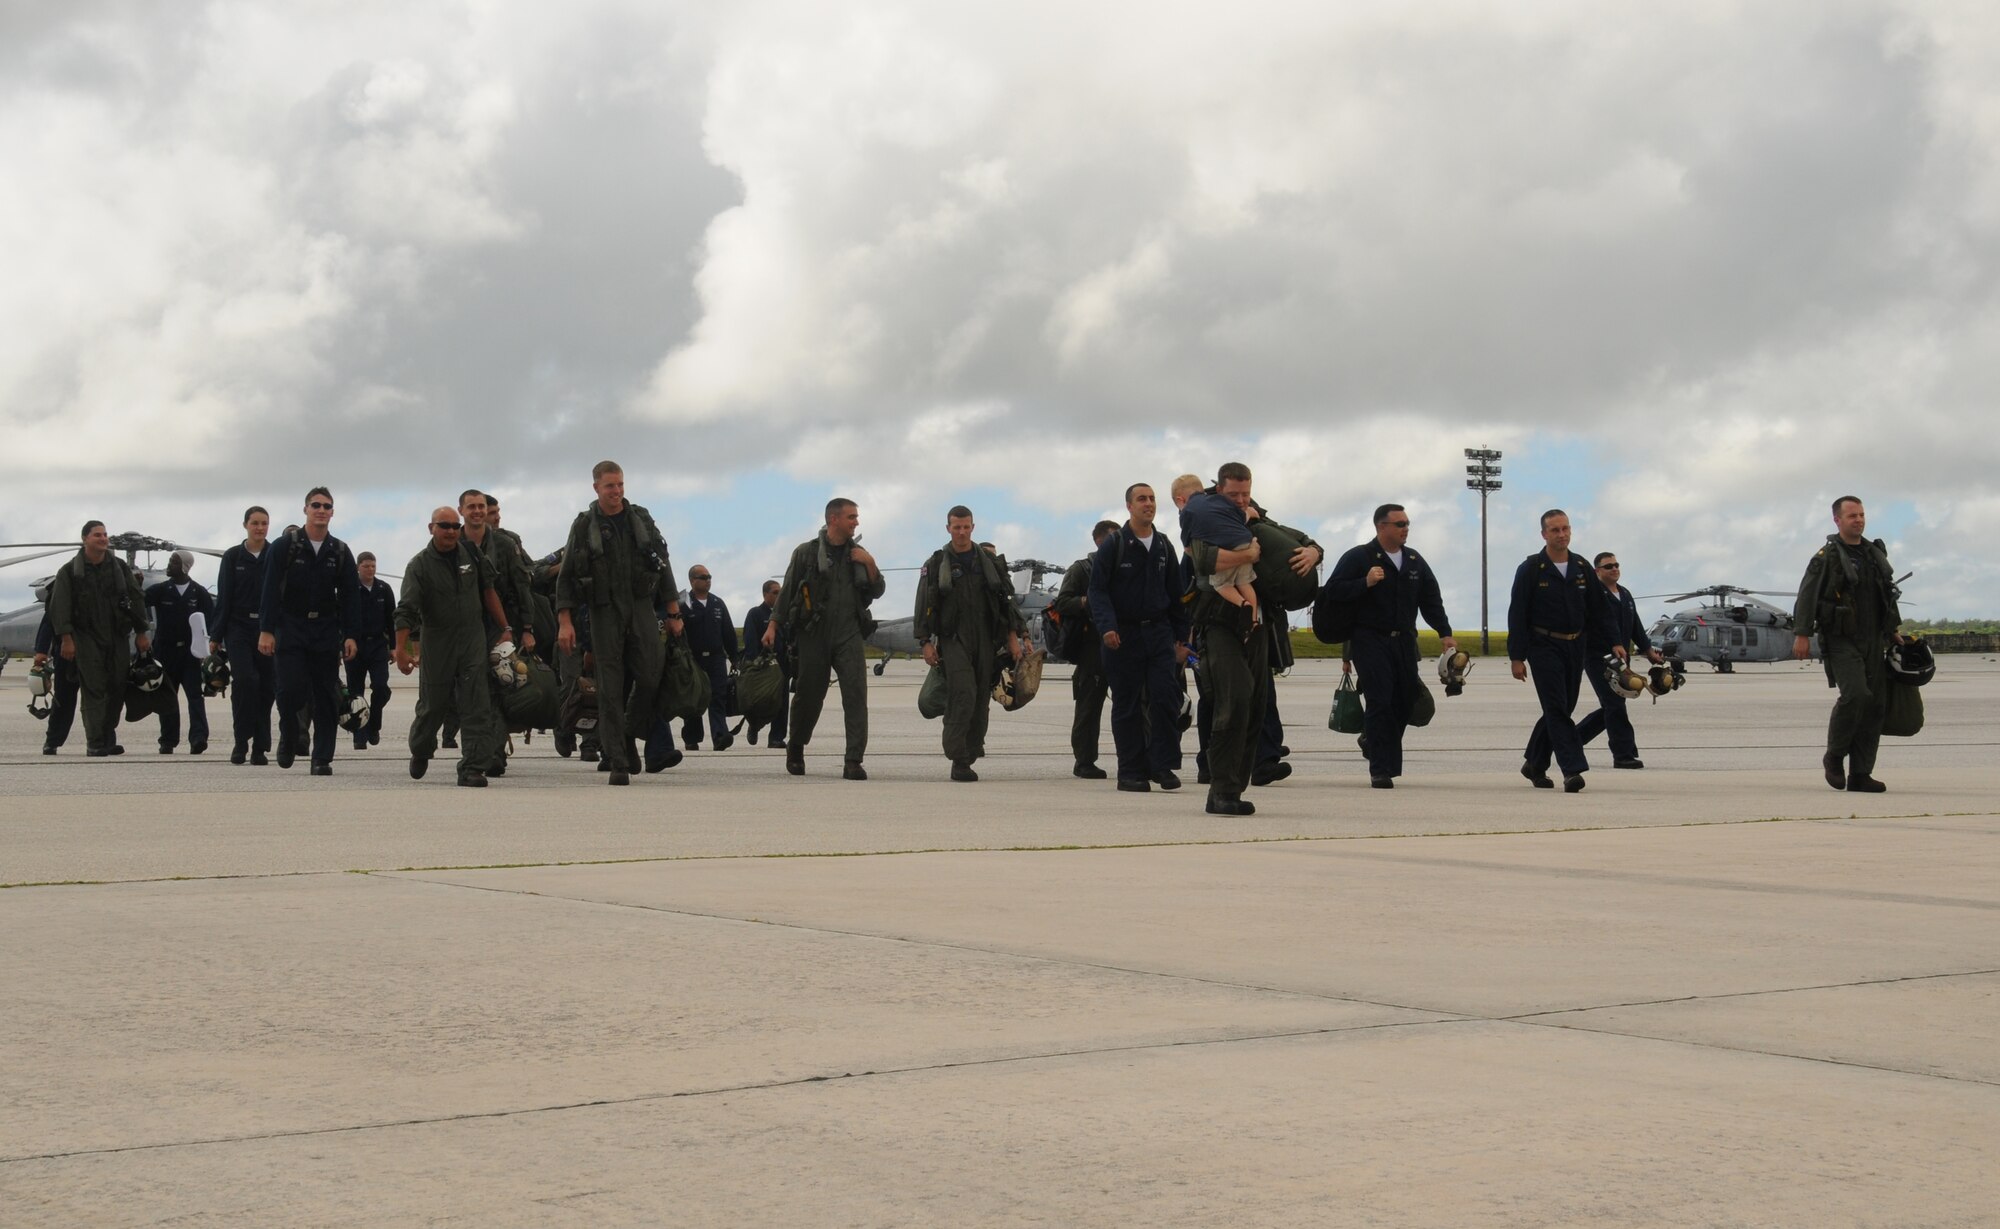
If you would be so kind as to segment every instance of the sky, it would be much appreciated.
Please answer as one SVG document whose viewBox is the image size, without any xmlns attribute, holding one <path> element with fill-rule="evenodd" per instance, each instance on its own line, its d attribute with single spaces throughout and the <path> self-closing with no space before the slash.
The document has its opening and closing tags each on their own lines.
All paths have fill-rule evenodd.
<svg viewBox="0 0 2000 1229">
<path fill-rule="evenodd" d="M 1072 561 L 1130 484 L 1247 461 L 1259 502 L 1336 550 L 1365 539 L 1375 504 L 1405 503 L 1458 626 L 1479 625 L 1480 501 L 1464 488 L 1464 448 L 1500 448 L 1503 487 L 1488 504 L 1495 623 L 1545 507 L 1570 511 L 1579 550 L 1616 550 L 1642 595 L 1717 583 L 1790 590 L 1844 494 L 1860 495 L 1906 584 L 1905 611 L 1930 619 L 2000 614 L 2000 439 L 1987 403 L 2000 383 L 2000 11 L 1989 4 L 1777 0 L 1645 10 L 1580 2 L 940 4 L 626 0 L 175 4 L 73 0 L 0 7 L 0 542 L 73 541 L 85 518 L 206 547 L 230 545 L 251 502 L 287 523 L 315 483 L 336 493 L 335 533 L 400 572 L 435 504 L 487 488 L 536 553 L 557 548 L 605 457 L 663 525 L 678 569 L 704 562 L 739 616 L 836 494 L 859 501 L 864 540 L 887 567 L 921 563 L 957 502 L 1010 557 Z M 0 610 L 22 605 L 51 561 L 0 569 Z M 900 573 L 877 614 L 902 614 L 913 588 Z"/>
</svg>

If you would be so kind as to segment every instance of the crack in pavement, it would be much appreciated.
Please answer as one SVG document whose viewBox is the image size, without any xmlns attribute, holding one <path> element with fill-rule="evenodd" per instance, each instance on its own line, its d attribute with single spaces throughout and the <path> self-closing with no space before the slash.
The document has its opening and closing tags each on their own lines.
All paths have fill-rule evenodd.
<svg viewBox="0 0 2000 1229">
<path fill-rule="evenodd" d="M 1542 1017 L 1628 1008 L 1666 1005 L 1688 1002 L 1703 1002 L 1838 989 L 1854 988 L 1910 982 L 1999 975 L 2000 968 L 1991 968 L 1868 979 L 1831 983 L 1642 1000 L 1523 1013 L 1495 1018 L 1503 1021 L 1529 1022 Z"/>
<path fill-rule="evenodd" d="M 1299 833 L 1231 838 L 1193 838 L 1092 843 L 1047 843 L 1012 845 L 937 846 L 880 849 L 654 854 L 636 856 L 502 863 L 319 868 L 294 870 L 191 873 L 113 878 L 0 882 L 0 890 L 60 887 L 86 887 L 332 875 L 527 869 L 732 860 L 882 857 L 958 853 L 1069 853 L 1145 849 L 1173 849 L 1235 846 L 1298 845 L 1612 833 L 1792 823 L 1895 823 L 1899 830 L 1928 830 L 1986 835 L 1982 830 L 1919 825 L 1905 822 L 1925 815 L 1858 816 L 1849 814 L 1779 816 L 1716 820 L 1678 820 L 1664 823 L 1586 824 L 1562 827 L 1404 832 Z M 1970 818 L 1993 818 L 1990 812 L 1957 812 L 1945 814 Z"/>
<path fill-rule="evenodd" d="M 963 943 L 616 901 L 608 901 L 399 875 L 428 885 L 521 896 L 591 906 L 626 909 L 926 947 L 1247 991 L 1406 1011 L 1436 1018 L 1406 1023 L 1478 1023 L 1513 1024 L 1620 1036 L 1669 1044 L 1873 1070 L 1951 1082 L 1986 1084 L 1994 1081 L 1811 1055 L 1585 1026 L 1542 1018 L 1665 1003 L 1706 1001 L 2000 974 L 2000 969 L 1979 969 L 1711 994 L 1555 1009 L 1539 1012 L 1494 1015 L 1433 1006 L 1423 1006 L 1316 991 L 1241 982 L 1036 953 L 986 947 Z"/>
<path fill-rule="evenodd" d="M 1469 859 L 1342 849 L 1339 856 L 1371 861 L 1419 866 L 1486 871 L 1567 879 L 1590 879 L 1647 885 L 1886 903 L 2000 911 L 2000 901 L 1894 892 L 1869 891 L 1666 874 L 1599 868 L 1576 868 L 1535 864 L 1517 864 Z M 1320 855 L 1336 851 L 1307 851 Z"/>
<path fill-rule="evenodd" d="M 516 1108 L 70 1150 L 0 1157 L 0 1166 L 151 1151 L 326 1136 L 405 1127 L 441 1125 L 880 1078 L 1125 1053 L 1138 1053 L 1453 1025 L 1510 1024 L 1788 1060 L 1955 1083 L 2000 1087 L 2000 1081 L 1916 1070 L 1830 1057 L 1655 1035 L 1552 1019 L 1623 1007 L 1725 999 L 2000 974 L 1996 968 L 1630 1002 L 1507 1015 L 1490 1015 L 1410 1005 L 957 943 L 522 890 L 455 883 L 401 873 L 395 879 L 448 890 L 478 891 L 593 907 L 614 908 L 911 945 L 1328 1002 L 1407 1011 L 1427 1018 L 1150 1042 L 1061 1049 L 852 1072 L 840 1072 L 706 1088 L 665 1091 Z"/>
<path fill-rule="evenodd" d="M 1055 1050 L 888 1068 L 859 1072 L 840 1072 L 706 1088 L 648 1092 L 624 1096 L 506 1109 L 232 1135 L 80 1149 L 0 1157 L 0 1165 L 6 1165 L 181 1148 L 323 1136 L 405 1127 L 439 1125 L 760 1091 L 909 1075 L 1122 1053 L 1134 1053 L 1304 1038 L 1354 1032 L 1472 1022 L 1446 1019 L 1387 1022 L 1153 1042 Z"/>
</svg>

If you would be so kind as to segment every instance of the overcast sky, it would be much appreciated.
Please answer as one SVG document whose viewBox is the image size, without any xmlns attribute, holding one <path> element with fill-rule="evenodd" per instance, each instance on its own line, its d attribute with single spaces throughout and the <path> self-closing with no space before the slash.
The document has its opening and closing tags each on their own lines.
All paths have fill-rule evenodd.
<svg viewBox="0 0 2000 1229">
<path fill-rule="evenodd" d="M 1580 549 L 1617 549 L 1642 594 L 1718 582 L 1791 589 L 1843 492 L 1862 495 L 1921 616 L 2000 615 L 2000 439 L 1988 404 L 2000 382 L 2000 12 L 1989 3 L 1515 4 L 661 3 L 655 0 L 182 4 L 71 0 L 0 6 L 0 541 L 73 540 L 82 520 L 223 547 L 251 501 L 290 521 L 312 483 L 335 489 L 337 533 L 401 570 L 434 503 L 485 486 L 537 553 L 557 547 L 598 459 L 613 456 L 667 531 L 678 568 L 707 562 L 739 614 L 836 492 L 861 501 L 864 537 L 886 564 L 920 562 L 961 500 L 1008 555 L 1070 561 L 1128 483 L 1249 461 L 1260 501 L 1337 549 L 1362 538 L 1375 503 L 1406 502 L 1459 625 L 1478 625 L 1478 500 L 1463 489 L 1463 447 L 1502 447 L 1505 486 L 1491 505 L 1495 585 L 1538 543 L 1534 514 L 1554 504 L 1572 511 Z M 20 605 L 43 564 L 0 570 L 0 606 Z"/>
</svg>

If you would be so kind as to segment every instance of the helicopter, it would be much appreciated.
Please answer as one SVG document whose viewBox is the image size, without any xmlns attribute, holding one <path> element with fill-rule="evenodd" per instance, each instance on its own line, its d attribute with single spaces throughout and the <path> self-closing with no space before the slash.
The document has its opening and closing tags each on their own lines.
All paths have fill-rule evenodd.
<svg viewBox="0 0 2000 1229">
<path fill-rule="evenodd" d="M 0 669 L 12 655 L 32 655 L 34 643 L 55 578 L 53 573 L 30 582 L 35 604 L 0 613 Z M 143 588 L 169 579 L 165 569 L 139 565 L 137 557 L 141 552 L 149 555 L 184 550 L 219 558 L 224 552 L 218 549 L 186 545 L 134 532 L 124 532 L 110 537 L 109 544 L 113 551 L 123 552 L 127 562 L 139 570 Z M 33 553 L 0 560 L 0 569 L 53 556 L 71 556 L 81 549 L 80 542 L 62 543 L 43 542 L 0 544 L 0 550 L 29 550 Z"/>
<path fill-rule="evenodd" d="M 1733 673 L 1736 662 L 1769 663 L 1793 660 L 1793 613 L 1761 598 L 1772 596 L 1795 596 L 1788 592 L 1751 590 L 1723 583 L 1675 595 L 1641 595 L 1644 600 L 1662 599 L 1671 603 L 1707 598 L 1713 600 L 1659 619 L 1650 630 L 1650 637 L 1679 674 L 1688 662 L 1709 663 L 1717 673 Z M 1820 654 L 1817 635 L 1810 640 L 1810 656 L 1816 660 Z"/>
<path fill-rule="evenodd" d="M 1016 604 L 1028 628 L 1031 647 L 1047 650 L 1041 613 L 1054 599 L 1056 590 L 1043 582 L 1050 575 L 1061 576 L 1065 567 L 1034 559 L 1024 559 L 1006 564 L 1010 573 L 1029 572 L 1029 586 L 1016 595 Z M 923 652 L 914 635 L 914 615 L 881 622 L 864 642 L 884 654 L 873 666 L 873 673 L 878 677 L 883 675 L 889 662 L 898 657 L 917 658 Z M 915 571 L 917 568 L 894 568 L 887 571 Z"/>
<path fill-rule="evenodd" d="M 1795 592 L 1751 590 L 1723 583 L 1675 595 L 1641 595 L 1642 600 L 1663 600 L 1674 603 L 1708 597 L 1712 601 L 1659 619 L 1648 633 L 1679 674 L 1687 661 L 1709 663 L 1717 673 L 1733 673 L 1736 663 L 1771 663 L 1792 661 L 1795 636 L 1792 612 L 1761 599 L 1772 596 L 1795 596 Z M 1809 658 L 1820 658 L 1819 637 L 1809 637 Z M 1895 579 L 1894 586 L 1910 578 L 1913 571 Z"/>
</svg>

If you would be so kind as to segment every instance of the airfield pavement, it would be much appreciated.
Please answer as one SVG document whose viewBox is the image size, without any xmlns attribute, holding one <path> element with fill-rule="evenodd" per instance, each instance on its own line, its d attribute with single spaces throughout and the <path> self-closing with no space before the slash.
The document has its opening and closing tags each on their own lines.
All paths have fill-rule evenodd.
<svg viewBox="0 0 2000 1229">
<path fill-rule="evenodd" d="M 1882 796 L 1832 793 L 1817 766 L 1830 693 L 1812 665 L 1695 673 L 1677 696 L 1634 705 L 1646 770 L 1613 772 L 1601 743 L 1582 795 L 1533 791 L 1516 775 L 1534 696 L 1492 660 L 1410 740 L 1408 774 L 1395 791 L 1370 791 L 1353 742 L 1324 726 L 1338 665 L 1307 662 L 1279 685 L 1297 774 L 1252 794 L 1254 818 L 1206 817 L 1190 754 L 1182 792 L 1132 795 L 1070 777 L 1064 671 L 1020 714 L 995 714 L 981 784 L 955 785 L 913 700 L 921 669 L 904 661 L 871 682 L 871 782 L 838 779 L 838 714 L 830 711 L 803 781 L 744 741 L 618 791 L 538 738 L 487 791 L 455 790 L 446 760 L 413 784 L 398 749 L 414 693 L 399 689 L 381 748 L 339 754 L 333 778 L 229 766 L 226 734 L 201 758 L 156 756 L 149 732 L 128 728 L 124 758 L 41 757 L 20 662 L 0 676 L 0 901 L 0 1226 L 760 1225 L 1995 1226 L 2000 1203 L 2000 661 L 1945 658 L 1921 737 L 1885 741 Z"/>
</svg>

